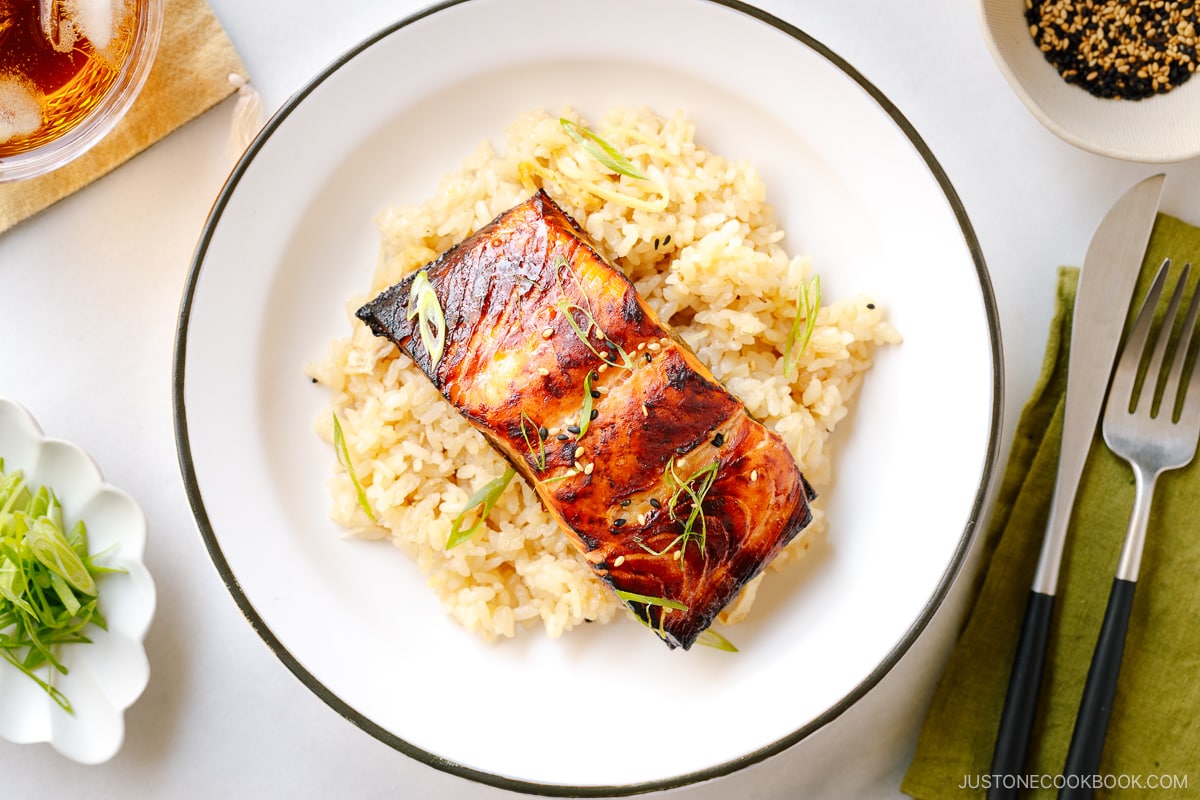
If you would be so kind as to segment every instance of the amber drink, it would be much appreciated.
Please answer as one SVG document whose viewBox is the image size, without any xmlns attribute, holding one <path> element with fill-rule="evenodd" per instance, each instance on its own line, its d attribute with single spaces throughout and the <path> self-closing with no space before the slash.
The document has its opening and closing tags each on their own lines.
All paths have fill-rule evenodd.
<svg viewBox="0 0 1200 800">
<path fill-rule="evenodd" d="M 83 153 L 108 132 L 128 108 L 146 78 L 161 28 L 161 0 L 0 0 L 0 180 L 14 180 L 48 172 Z"/>
</svg>

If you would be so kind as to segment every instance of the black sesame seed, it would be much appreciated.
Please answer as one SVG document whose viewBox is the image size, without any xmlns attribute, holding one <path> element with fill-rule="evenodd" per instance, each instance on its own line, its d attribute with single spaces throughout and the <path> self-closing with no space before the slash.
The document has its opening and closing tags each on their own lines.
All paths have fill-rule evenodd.
<svg viewBox="0 0 1200 800">
<path fill-rule="evenodd" d="M 654 240 L 654 242 L 653 246 L 656 251 L 659 248 L 660 244 L 660 239 L 656 237 Z"/>
<path fill-rule="evenodd" d="M 671 234 L 667 234 L 665 238 L 663 240 L 663 245 L 665 246 L 670 243 L 671 239 Z"/>
<path fill-rule="evenodd" d="M 622 518 L 616 518 L 613 523 L 614 527 L 623 527 L 626 523 L 626 519 Z"/>
<path fill-rule="evenodd" d="M 867 303 L 866 308 L 872 310 L 876 308 L 876 305 L 873 303 Z"/>
<path fill-rule="evenodd" d="M 558 433 L 560 434 L 557 434 L 556 439 L 560 441 L 565 441 L 569 438 L 567 434 L 562 433 Z"/>
<path fill-rule="evenodd" d="M 545 439 L 549 436 L 549 432 L 547 428 L 543 426 L 539 428 L 539 436 L 541 439 Z"/>
<path fill-rule="evenodd" d="M 619 502 L 622 507 L 626 507 L 630 506 L 632 501 L 629 499 L 624 499 Z"/>
<path fill-rule="evenodd" d="M 592 409 L 590 413 L 589 417 L 591 420 L 595 420 L 598 416 L 599 412 L 597 409 Z"/>
<path fill-rule="evenodd" d="M 662 506 L 661 502 L 657 498 L 652 498 L 649 500 L 649 504 L 656 509 L 660 509 Z"/>
<path fill-rule="evenodd" d="M 566 428 L 569 433 L 579 435 L 581 428 L 577 425 L 571 425 Z"/>
<path fill-rule="evenodd" d="M 593 389 L 590 394 L 593 399 L 598 399 L 601 397 L 601 393 L 597 390 Z"/>
<path fill-rule="evenodd" d="M 652 359 L 652 357 L 651 353 L 647 352 L 644 355 L 646 363 L 651 363 Z"/>
<path fill-rule="evenodd" d="M 712 441 L 713 446 L 719 447 L 723 445 L 725 441 L 724 435 L 721 433 L 717 433 L 714 437 Z"/>
</svg>

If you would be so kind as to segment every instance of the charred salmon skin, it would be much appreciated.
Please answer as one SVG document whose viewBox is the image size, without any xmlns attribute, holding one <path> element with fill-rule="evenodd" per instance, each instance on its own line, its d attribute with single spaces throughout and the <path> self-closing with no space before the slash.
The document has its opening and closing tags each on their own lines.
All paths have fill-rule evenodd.
<svg viewBox="0 0 1200 800">
<path fill-rule="evenodd" d="M 609 584 L 630 610 L 672 647 L 689 648 L 717 615 L 811 519 L 812 490 L 782 440 L 755 420 L 681 341 L 675 339 L 626 278 L 589 244 L 577 223 L 541 191 L 372 299 L 356 313 L 376 335 L 388 338 L 415 361 L 445 398 L 481 431 L 530 484 L 599 577 Z M 442 352 L 431 354 L 409 309 L 415 279 L 425 292 L 431 286 L 445 317 Z"/>
</svg>

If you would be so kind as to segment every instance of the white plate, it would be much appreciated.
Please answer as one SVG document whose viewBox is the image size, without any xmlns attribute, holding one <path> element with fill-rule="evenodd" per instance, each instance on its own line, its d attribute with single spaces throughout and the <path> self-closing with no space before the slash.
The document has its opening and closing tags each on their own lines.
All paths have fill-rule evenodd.
<svg viewBox="0 0 1200 800">
<path fill-rule="evenodd" d="M 337 711 L 396 748 L 439 769 L 516 790 L 550 794 L 625 793 L 682 784 L 734 770 L 781 750 L 833 719 L 886 673 L 924 627 L 960 566 L 996 455 L 1001 389 L 995 307 L 977 243 L 945 175 L 904 118 L 850 67 L 804 34 L 756 10 L 703 0 L 562 0 L 474 0 L 439 7 L 378 34 L 323 72 L 270 121 L 222 191 L 200 243 L 181 309 L 176 355 L 177 431 L 183 472 L 198 523 L 219 571 L 251 622 L 289 668 Z M 906 342 L 883 352 L 836 447 L 837 485 L 825 490 L 832 527 L 826 546 L 785 579 L 766 585 L 753 619 L 735 631 L 741 654 L 670 651 L 635 623 L 591 626 L 551 641 L 536 630 L 497 645 L 483 644 L 448 620 L 412 564 L 386 544 L 346 541 L 328 518 L 332 450 L 310 431 L 328 393 L 309 384 L 302 368 L 348 331 L 344 301 L 367 287 L 379 244 L 371 218 L 389 203 L 419 202 L 486 137 L 496 141 L 519 112 L 570 104 L 593 120 L 611 106 L 645 104 L 666 114 L 681 107 L 696 121 L 700 141 L 725 155 L 750 157 L 761 170 L 796 251 L 813 254 L 828 298 L 868 290 L 885 301 Z"/>
<path fill-rule="evenodd" d="M 52 487 L 63 508 L 64 518 L 71 523 L 82 518 L 87 526 L 90 551 L 94 554 L 113 548 L 100 563 L 125 570 L 98 578 L 100 610 L 106 618 L 107 631 L 91 625 L 86 632 L 92 643 L 62 646 L 58 655 L 70 672 L 53 676 L 55 686 L 67 697 L 74 710 L 73 716 L 59 707 L 43 689 L 5 661 L 0 661 L 0 737 L 16 743 L 47 742 L 62 754 L 80 763 L 95 764 L 108 760 L 118 752 L 124 739 L 124 711 L 143 693 L 150 675 L 143 641 L 155 611 L 157 590 L 142 560 L 148 531 L 143 513 L 130 496 L 105 482 L 97 466 L 80 448 L 63 440 L 45 437 L 32 416 L 15 402 L 0 397 L 0 453 L 6 471 L 22 470 L 29 485 Z"/>
<path fill-rule="evenodd" d="M 1068 84 L 1037 48 L 1025 19 L 1025 0 L 976 0 L 984 38 L 999 68 L 1023 103 L 1046 128 L 1071 144 L 1097 154 L 1135 162 L 1158 163 L 1182 161 L 1200 154 L 1200 80 L 1192 79 L 1167 93 L 1138 101 L 1128 101 L 1097 98 L 1078 86 Z"/>
</svg>

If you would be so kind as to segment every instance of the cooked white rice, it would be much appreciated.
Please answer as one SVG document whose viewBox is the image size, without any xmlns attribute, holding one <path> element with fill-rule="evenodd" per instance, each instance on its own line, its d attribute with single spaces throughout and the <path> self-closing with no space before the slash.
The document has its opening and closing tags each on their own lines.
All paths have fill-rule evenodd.
<svg viewBox="0 0 1200 800">
<path fill-rule="evenodd" d="M 679 112 L 665 119 L 647 110 L 614 109 L 598 124 L 589 124 L 568 108 L 562 116 L 588 125 L 640 168 L 649 180 L 613 175 L 569 136 L 557 117 L 540 111 L 522 116 L 509 127 L 501 152 L 486 142 L 445 179 L 425 204 L 385 209 L 377 219 L 383 242 L 369 293 L 349 299 L 350 338 L 333 342 L 324 358 L 310 365 L 309 374 L 332 390 L 330 408 L 340 421 L 351 460 L 377 523 L 361 508 L 349 474 L 339 465 L 330 481 L 333 519 L 356 536 L 390 540 L 413 558 L 452 618 L 483 637 L 513 636 L 524 624 L 539 620 L 551 637 L 586 621 L 609 622 L 622 606 L 579 556 L 529 487 L 517 478 L 494 507 L 477 537 L 447 552 L 444 545 L 454 520 L 476 489 L 503 472 L 507 464 L 437 391 L 406 355 L 359 323 L 352 314 L 364 301 L 460 241 L 541 186 L 586 230 L 598 248 L 632 279 L 643 297 L 754 416 L 781 436 L 818 492 L 831 481 L 832 459 L 826 445 L 870 365 L 874 347 L 900 339 L 872 298 L 822 299 L 814 331 L 790 379 L 785 377 L 783 355 L 797 310 L 797 294 L 814 269 L 807 258 L 787 256 L 763 183 L 753 166 L 708 152 L 694 141 L 694 126 Z M 797 559 L 828 524 L 818 498 L 812 524 L 771 564 L 775 570 Z M 723 618 L 727 623 L 744 617 L 755 592 L 747 590 Z M 314 423 L 319 434 L 332 441 L 332 414 L 324 413 Z"/>
</svg>

